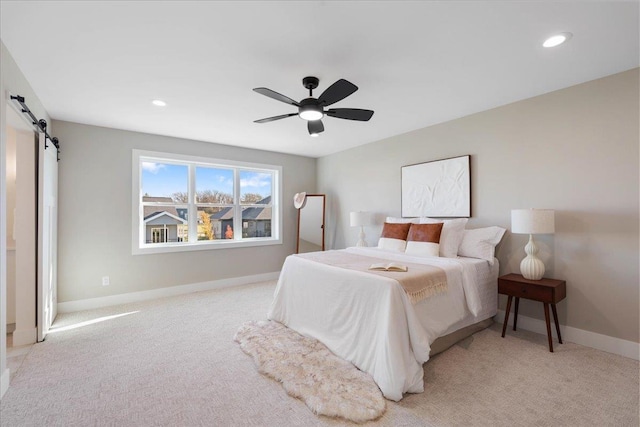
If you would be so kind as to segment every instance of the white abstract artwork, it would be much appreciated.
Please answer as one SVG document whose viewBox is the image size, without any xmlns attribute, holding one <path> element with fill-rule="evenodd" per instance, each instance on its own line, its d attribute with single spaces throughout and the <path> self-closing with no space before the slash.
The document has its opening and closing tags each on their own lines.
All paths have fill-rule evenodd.
<svg viewBox="0 0 640 427">
<path fill-rule="evenodd" d="M 402 217 L 471 217 L 470 155 L 401 167 L 401 183 Z"/>
</svg>

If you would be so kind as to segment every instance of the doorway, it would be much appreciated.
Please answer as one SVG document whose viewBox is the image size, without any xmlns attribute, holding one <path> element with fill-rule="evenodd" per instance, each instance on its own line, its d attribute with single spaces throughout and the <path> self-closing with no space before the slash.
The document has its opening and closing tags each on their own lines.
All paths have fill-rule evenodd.
<svg viewBox="0 0 640 427">
<path fill-rule="evenodd" d="M 57 147 L 45 137 L 44 133 L 35 131 L 20 113 L 11 108 L 7 108 L 6 177 L 6 236 L 7 290 L 7 333 L 11 333 L 11 337 L 7 337 L 7 344 L 14 347 L 23 346 L 43 341 L 57 313 L 57 200 L 58 154 Z"/>
<path fill-rule="evenodd" d="M 36 222 L 37 218 L 36 191 L 37 186 L 36 175 L 36 133 L 9 104 L 7 110 L 6 141 L 6 227 L 5 231 L 7 252 L 6 257 L 7 309 L 6 314 L 7 332 L 14 331 L 7 338 L 7 346 L 17 347 L 35 343 L 37 339 L 36 319 L 37 315 L 36 297 L 37 293 L 36 282 Z"/>
</svg>

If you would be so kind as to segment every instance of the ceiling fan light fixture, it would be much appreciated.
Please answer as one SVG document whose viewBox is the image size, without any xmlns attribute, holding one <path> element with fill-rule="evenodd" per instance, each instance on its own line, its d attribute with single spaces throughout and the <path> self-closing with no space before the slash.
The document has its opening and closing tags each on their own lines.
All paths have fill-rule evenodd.
<svg viewBox="0 0 640 427">
<path fill-rule="evenodd" d="M 321 134 L 318 133 L 311 133 L 310 136 L 316 138 Z"/>
<path fill-rule="evenodd" d="M 315 110 L 304 110 L 306 111 L 301 111 L 299 114 L 300 118 L 301 118 L 308 121 L 314 121 L 322 119 L 323 115 L 322 112 Z"/>
<path fill-rule="evenodd" d="M 298 115 L 301 118 L 308 121 L 314 121 L 322 119 L 324 115 L 322 108 L 318 103 L 316 99 L 312 98 L 307 98 L 300 102 L 299 111 Z"/>
</svg>

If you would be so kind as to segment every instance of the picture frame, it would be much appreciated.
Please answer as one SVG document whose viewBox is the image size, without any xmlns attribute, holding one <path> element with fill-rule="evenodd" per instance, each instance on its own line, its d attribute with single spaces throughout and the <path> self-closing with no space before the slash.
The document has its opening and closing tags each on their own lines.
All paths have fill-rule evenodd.
<svg viewBox="0 0 640 427">
<path fill-rule="evenodd" d="M 449 218 L 471 217 L 471 190 L 470 155 L 456 157 L 409 165 L 401 167 L 401 217 L 426 217 Z"/>
</svg>

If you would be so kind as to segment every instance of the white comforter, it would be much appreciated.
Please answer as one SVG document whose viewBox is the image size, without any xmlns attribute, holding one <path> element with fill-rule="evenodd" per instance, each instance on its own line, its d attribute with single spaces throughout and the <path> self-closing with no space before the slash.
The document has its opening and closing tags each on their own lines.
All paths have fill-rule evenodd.
<svg viewBox="0 0 640 427">
<path fill-rule="evenodd" d="M 431 343 L 467 313 L 477 314 L 481 304 L 476 287 L 474 267 L 459 260 L 448 258 L 418 258 L 379 250 L 375 248 L 347 248 L 347 252 L 410 263 L 424 263 L 445 269 L 449 290 L 413 305 L 402 288 L 395 280 L 365 272 L 355 271 L 311 261 L 295 255 L 289 256 L 285 261 L 267 317 L 279 322 L 304 335 L 316 338 L 323 343 L 335 354 L 351 362 L 360 369 L 372 375 L 385 397 L 396 401 L 400 400 L 405 392 L 419 393 L 424 391 L 422 364 L 428 360 Z"/>
</svg>

